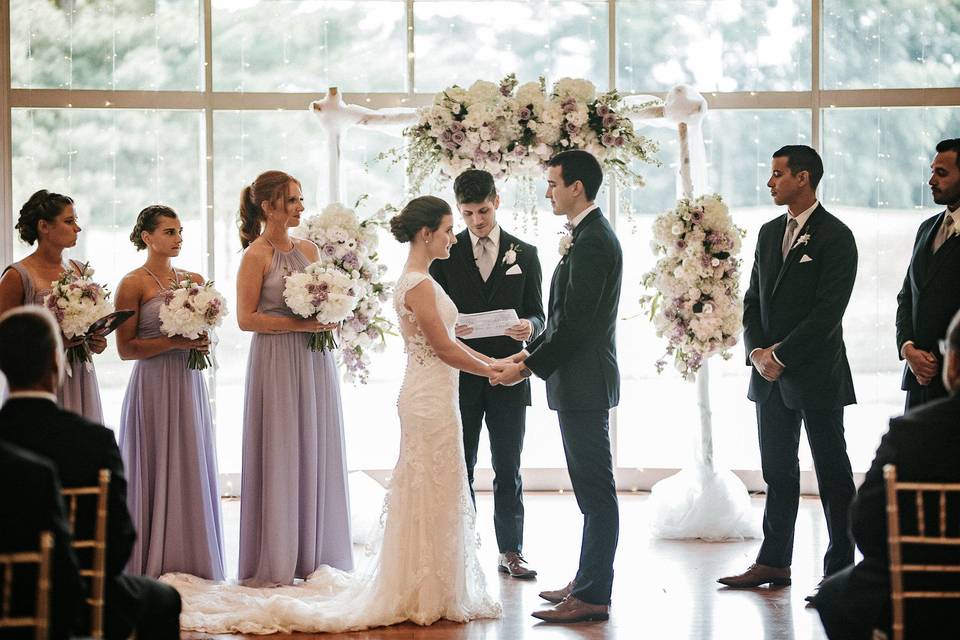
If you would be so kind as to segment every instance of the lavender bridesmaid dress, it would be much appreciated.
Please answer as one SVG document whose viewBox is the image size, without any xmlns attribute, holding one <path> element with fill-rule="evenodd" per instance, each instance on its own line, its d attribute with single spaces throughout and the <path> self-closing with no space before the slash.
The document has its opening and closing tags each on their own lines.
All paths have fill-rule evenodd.
<svg viewBox="0 0 960 640">
<path fill-rule="evenodd" d="M 128 482 L 127 502 L 138 536 L 127 566 L 128 573 L 153 577 L 170 572 L 180 572 L 214 580 L 224 580 L 223 540 L 214 431 L 206 384 L 200 371 L 187 369 L 189 350 L 177 349 L 137 361 L 131 374 L 122 406 L 119 443 Z M 141 304 L 137 336 L 140 340 L 161 337 L 159 314 L 162 297 L 158 295 Z"/>
<path fill-rule="evenodd" d="M 67 364 L 69 370 L 57 394 L 59 403 L 62 408 L 81 415 L 89 420 L 98 424 L 103 424 L 103 416 L 99 388 L 96 373 L 92 362 Z M 24 304 L 34 304 L 43 305 L 44 298 L 50 293 L 50 288 L 36 291 L 28 271 L 19 261 L 7 267 L 14 269 L 20 274 L 24 290 Z"/>
<path fill-rule="evenodd" d="M 349 571 L 353 568 L 344 438 L 338 376 L 332 352 L 310 352 L 306 333 L 293 332 L 280 334 L 254 334 L 251 341 L 246 380 L 244 415 L 239 567 L 238 578 L 247 586 L 266 586 L 291 584 L 295 578 L 304 578 L 322 564 Z M 285 253 L 274 247 L 274 255 L 262 286 L 257 312 L 269 315 L 295 317 L 283 301 L 284 275 L 303 270 L 310 262 L 296 247 Z"/>
</svg>

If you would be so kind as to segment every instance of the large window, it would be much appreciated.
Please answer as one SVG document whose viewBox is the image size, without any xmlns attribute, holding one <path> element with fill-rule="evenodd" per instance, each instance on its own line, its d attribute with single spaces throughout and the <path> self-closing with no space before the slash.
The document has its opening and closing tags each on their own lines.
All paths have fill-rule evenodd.
<svg viewBox="0 0 960 640">
<path fill-rule="evenodd" d="M 269 167 L 287 170 L 302 181 L 310 212 L 325 205 L 328 138 L 308 103 L 336 85 L 348 101 L 373 108 L 425 105 L 441 87 L 516 74 L 521 82 L 567 76 L 589 78 L 602 90 L 661 95 L 676 83 L 690 83 L 706 96 L 711 108 L 704 129 L 710 186 L 728 201 L 738 224 L 747 230 L 743 253 L 744 288 L 759 225 L 780 213 L 766 187 L 771 152 L 785 143 L 807 143 L 819 149 L 827 166 L 819 198 L 855 232 L 859 250 L 859 275 L 844 327 L 859 403 L 847 410 L 847 436 L 854 469 L 866 469 L 888 418 L 902 408 L 893 317 L 915 230 L 935 210 L 926 183 L 936 141 L 960 135 L 960 9 L 955 2 L 922 0 L 503 0 L 498 2 L 414 0 L 14 0 L 2 4 L 10 29 L 0 32 L 0 81 L 10 80 L 0 96 L 0 258 L 4 264 L 29 252 L 12 234 L 18 207 L 39 187 L 67 193 L 76 198 L 84 231 L 72 258 L 89 259 L 101 278 L 115 287 L 121 276 L 143 260 L 126 238 L 138 210 L 154 201 L 170 204 L 181 214 L 187 233 L 180 265 L 213 277 L 233 305 L 240 252 L 235 220 L 240 189 Z M 624 486 L 648 486 L 642 470 L 680 467 L 690 461 L 699 424 L 695 388 L 670 370 L 659 376 L 652 367 L 664 347 L 638 309 L 641 275 L 654 263 L 649 248 L 652 217 L 675 203 L 678 139 L 669 128 L 645 128 L 660 144 L 661 167 L 643 166 L 646 187 L 603 192 L 603 206 L 625 246 L 625 269 L 618 336 L 624 393 L 613 422 L 616 462 Z M 399 439 L 394 406 L 405 360 L 399 339 L 392 339 L 366 386 L 342 385 L 349 465 L 358 469 L 390 469 Z M 754 408 L 746 398 L 747 372 L 740 345 L 730 361 L 710 361 L 717 458 L 725 466 L 748 471 L 759 468 Z M 342 139 L 343 199 L 349 204 L 368 194 L 362 212 L 404 201 L 403 168 L 377 160 L 378 154 L 402 143 L 402 137 L 355 128 Z M 219 336 L 219 368 L 211 372 L 221 470 L 229 474 L 240 470 L 242 396 L 249 339 L 229 317 Z M 547 408 L 542 385 L 536 381 L 523 461 L 540 488 L 561 485 L 564 460 L 555 417 Z M 539 222 L 516 213 L 516 186 L 505 183 L 500 223 L 537 245 L 545 275 L 544 296 L 556 261 L 557 226 L 538 187 Z M 107 422 L 116 428 L 129 369 L 112 347 L 97 360 Z M 397 276 L 406 249 L 384 236 L 381 254 Z M 439 195 L 452 200 L 449 183 Z"/>
</svg>

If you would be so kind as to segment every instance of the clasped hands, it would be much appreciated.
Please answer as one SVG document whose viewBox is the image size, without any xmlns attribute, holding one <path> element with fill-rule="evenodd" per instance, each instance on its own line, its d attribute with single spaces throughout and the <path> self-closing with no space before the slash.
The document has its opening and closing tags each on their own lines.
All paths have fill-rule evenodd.
<svg viewBox="0 0 960 640">
<path fill-rule="evenodd" d="M 489 377 L 489 381 L 492 386 L 500 385 L 507 386 L 512 386 L 517 384 L 525 378 L 521 372 L 524 369 L 523 362 L 529 354 L 524 349 L 516 354 L 507 358 L 493 360 L 489 365 L 493 373 Z"/>
<path fill-rule="evenodd" d="M 64 349 L 69 349 L 86 343 L 88 350 L 95 354 L 99 354 L 103 352 L 108 344 L 105 335 L 94 333 L 92 334 L 69 339 L 63 336 Z"/>
<path fill-rule="evenodd" d="M 936 357 L 933 353 L 916 348 L 913 344 L 908 344 L 903 349 L 903 355 L 910 369 L 914 374 L 918 382 L 922 386 L 928 386 L 939 371 L 939 364 Z"/>
<path fill-rule="evenodd" d="M 779 342 L 766 348 L 755 349 L 750 355 L 751 362 L 760 375 L 766 380 L 772 382 L 776 381 L 782 374 L 784 370 L 784 366 L 777 362 L 773 355 L 774 350 L 781 344 Z"/>
</svg>

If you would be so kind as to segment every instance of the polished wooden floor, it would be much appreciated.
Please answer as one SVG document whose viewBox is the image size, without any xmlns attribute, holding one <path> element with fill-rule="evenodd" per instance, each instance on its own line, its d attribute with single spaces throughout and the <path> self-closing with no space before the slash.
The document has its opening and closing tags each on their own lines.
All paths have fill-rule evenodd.
<svg viewBox="0 0 960 640">
<path fill-rule="evenodd" d="M 759 542 L 717 543 L 651 540 L 647 532 L 647 496 L 643 494 L 621 494 L 621 527 L 610 621 L 561 626 L 540 624 L 529 613 L 546 604 L 536 595 L 541 589 L 562 587 L 576 572 L 580 538 L 580 515 L 572 494 L 526 494 L 526 558 L 541 574 L 536 582 L 524 582 L 503 577 L 495 570 L 496 548 L 492 526 L 492 497 L 478 494 L 479 525 L 483 543 L 481 552 L 491 592 L 503 602 L 503 618 L 463 625 L 441 622 L 426 628 L 408 624 L 356 633 L 320 636 L 326 640 L 334 638 L 407 640 L 584 639 L 707 639 L 821 640 L 826 637 L 815 611 L 805 607 L 804 597 L 818 581 L 827 537 L 819 500 L 803 498 L 797 526 L 792 587 L 740 591 L 723 588 L 714 581 L 718 576 L 739 572 L 753 561 Z M 236 572 L 239 504 L 233 501 L 224 502 L 228 571 Z M 762 517 L 763 497 L 752 499 L 757 521 Z M 209 634 L 183 633 L 184 640 L 207 638 Z M 296 634 L 296 640 L 307 640 L 309 634 Z"/>
</svg>

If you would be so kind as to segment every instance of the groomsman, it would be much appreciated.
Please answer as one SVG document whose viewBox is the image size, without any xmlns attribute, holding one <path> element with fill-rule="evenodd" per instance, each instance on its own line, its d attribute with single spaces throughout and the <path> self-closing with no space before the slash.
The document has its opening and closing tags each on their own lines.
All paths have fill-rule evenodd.
<svg viewBox="0 0 960 640">
<path fill-rule="evenodd" d="M 570 479 L 584 521 L 578 572 L 573 580 L 562 589 L 540 592 L 541 597 L 557 606 L 532 614 L 543 621 L 561 623 L 608 619 L 613 577 L 613 564 L 619 535 L 619 514 L 609 436 L 609 410 L 619 403 L 620 381 L 616 350 L 616 329 L 623 265 L 621 246 L 614 231 L 595 202 L 603 178 L 602 169 L 596 158 L 582 149 L 558 153 L 548 163 L 546 196 L 551 202 L 555 216 L 565 216 L 568 233 L 560 241 L 560 251 L 563 256 L 555 270 L 551 284 L 548 322 L 545 331 L 514 358 L 494 366 L 500 372 L 490 383 L 510 384 L 534 374 L 545 380 L 549 407 L 557 412 Z"/>
<path fill-rule="evenodd" d="M 937 342 L 944 334 L 952 316 L 960 307 L 960 289 L 956 277 L 960 270 L 960 237 L 957 233 L 960 223 L 960 138 L 940 141 L 936 148 L 937 153 L 931 166 L 932 173 L 929 181 L 934 203 L 947 206 L 944 210 L 921 223 L 915 241 L 911 260 L 898 298 L 896 321 L 897 343 L 900 359 L 906 361 L 901 387 L 906 393 L 905 411 L 948 394 L 941 378 L 942 358 L 938 353 Z"/>
<path fill-rule="evenodd" d="M 457 334 L 478 352 L 497 358 L 509 357 L 543 330 L 545 320 L 541 291 L 542 272 L 535 247 L 511 235 L 497 223 L 497 211 L 500 202 L 492 175 L 486 171 L 468 170 L 455 179 L 454 191 L 458 207 L 467 228 L 458 235 L 449 259 L 433 261 L 430 273 L 452 299 L 461 313 L 473 313 L 504 309 L 514 309 L 520 321 L 508 329 L 505 336 L 470 339 L 470 326 L 457 326 Z M 515 578 L 531 579 L 537 576 L 522 557 L 524 513 L 520 467 L 525 427 L 526 408 L 532 403 L 529 381 L 513 387 L 488 385 L 488 379 L 461 372 L 459 395 L 466 463 L 472 498 L 474 474 L 482 425 L 486 421 L 489 437 L 494 478 L 494 524 L 500 554 L 498 570 Z"/>
<path fill-rule="evenodd" d="M 829 542 L 824 562 L 824 575 L 830 575 L 853 563 L 854 548 L 848 530 L 848 511 L 855 489 L 844 437 L 843 407 L 856 401 L 842 334 L 842 319 L 855 282 L 858 255 L 855 240 L 849 228 L 823 208 L 814 194 L 824 171 L 820 156 L 810 147 L 790 144 L 773 153 L 772 174 L 767 184 L 777 206 L 787 206 L 787 212 L 764 224 L 760 230 L 749 287 L 744 300 L 743 324 L 748 366 L 752 367 L 748 398 L 756 403 L 763 477 L 768 487 L 763 523 L 764 539 L 755 563 L 742 574 L 719 579 L 720 583 L 736 588 L 790 584 L 794 534 L 800 491 L 798 452 L 801 422 L 805 425 L 827 523 Z"/>
</svg>

